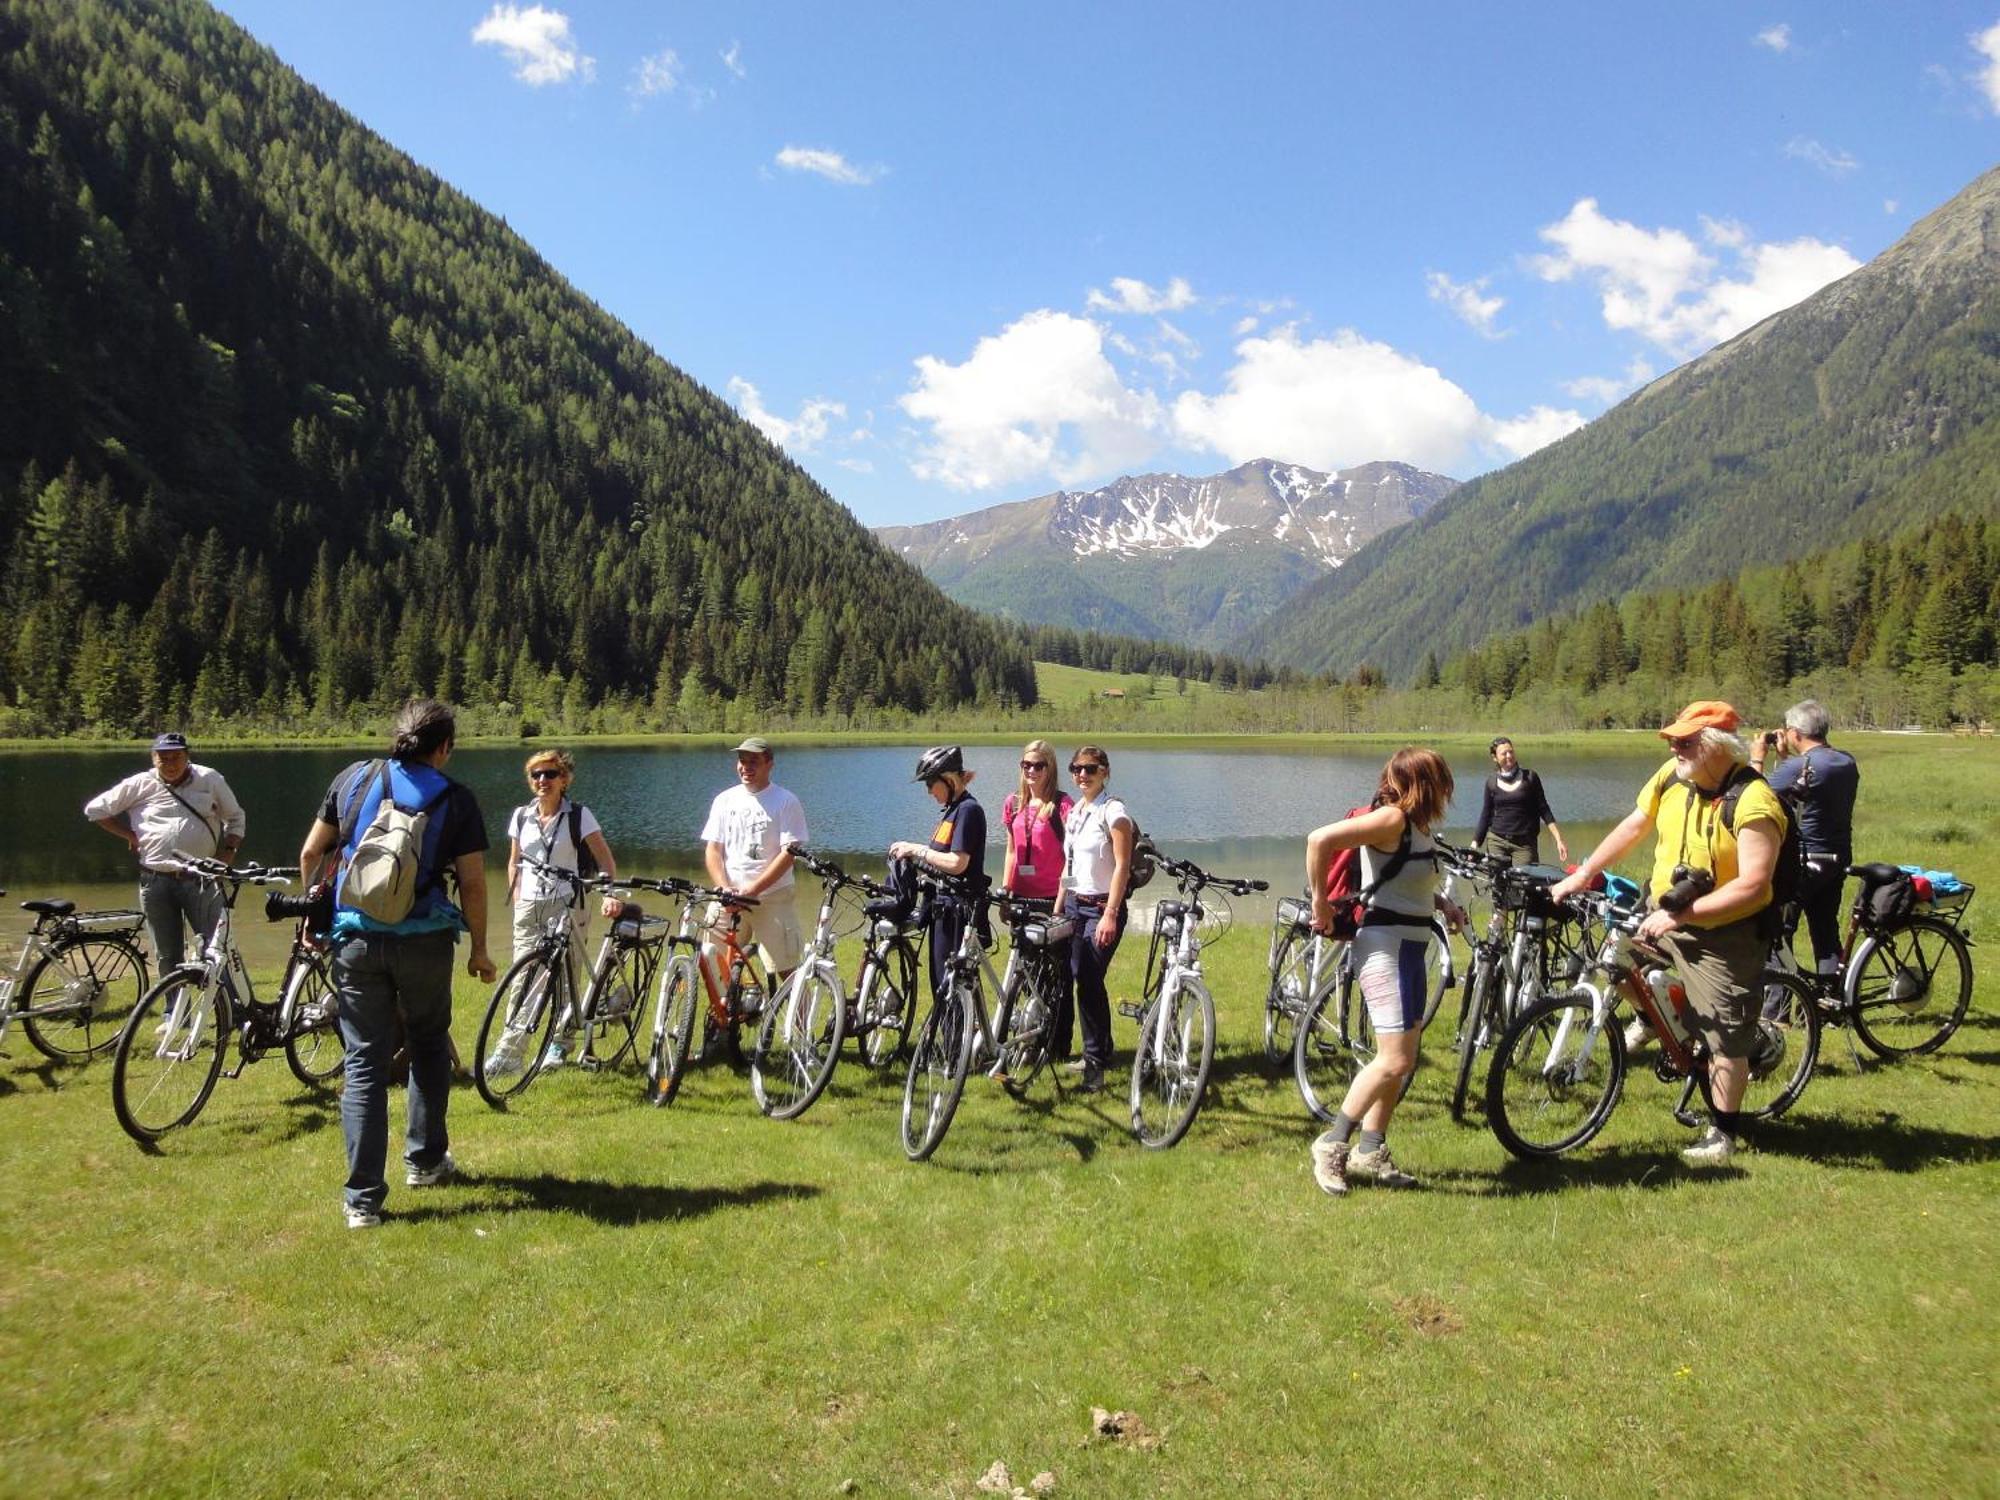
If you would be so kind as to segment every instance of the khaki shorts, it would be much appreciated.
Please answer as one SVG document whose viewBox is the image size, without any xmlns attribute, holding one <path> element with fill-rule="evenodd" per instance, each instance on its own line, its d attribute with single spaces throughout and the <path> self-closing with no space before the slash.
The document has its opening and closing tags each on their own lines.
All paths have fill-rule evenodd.
<svg viewBox="0 0 2000 1500">
<path fill-rule="evenodd" d="M 1489 834 L 1485 842 L 1485 851 L 1496 858 L 1505 860 L 1515 866 L 1540 863 L 1539 838 L 1525 844 L 1515 843 L 1494 834 Z"/>
<path fill-rule="evenodd" d="M 517 902 L 513 909 L 513 956 L 517 962 L 541 940 L 546 926 L 552 917 L 568 909 L 571 916 L 571 953 L 579 986 L 588 982 L 585 941 L 590 915 L 584 908 L 570 906 L 567 897 L 558 897 Z"/>
<path fill-rule="evenodd" d="M 1727 1058 L 1751 1057 L 1757 1040 L 1763 976 L 1770 948 L 1769 940 L 1760 933 L 1760 924 L 1755 916 L 1714 928 L 1683 928 L 1662 936 L 1661 945 L 1673 953 L 1686 988 L 1696 1034 L 1701 1036 L 1715 1055 Z"/>
<path fill-rule="evenodd" d="M 747 948 L 754 941 L 762 950 L 767 964 L 772 971 L 783 974 L 798 966 L 803 952 L 803 941 L 795 901 L 796 887 L 786 886 L 763 895 L 758 906 L 743 912 L 738 929 L 738 942 Z M 708 919 L 709 930 L 718 940 L 729 924 L 727 911 L 712 905 Z"/>
</svg>

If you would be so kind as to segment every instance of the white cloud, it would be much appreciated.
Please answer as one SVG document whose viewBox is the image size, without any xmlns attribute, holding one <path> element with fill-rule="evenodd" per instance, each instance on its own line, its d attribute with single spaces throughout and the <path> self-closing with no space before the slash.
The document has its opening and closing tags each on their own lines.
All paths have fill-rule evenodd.
<svg viewBox="0 0 2000 1500">
<path fill-rule="evenodd" d="M 2000 113 L 2000 22 L 1969 38 L 1970 46 L 1987 61 L 1975 76 L 1978 84 L 1990 108 L 1996 113 Z"/>
<path fill-rule="evenodd" d="M 1789 140 L 1782 149 L 1786 157 L 1804 161 L 1831 177 L 1843 176 L 1859 167 L 1860 161 L 1847 152 L 1826 146 L 1817 140 L 1802 135 Z"/>
<path fill-rule="evenodd" d="M 842 185 L 864 186 L 874 183 L 881 174 L 881 168 L 863 168 L 850 163 L 840 152 L 822 149 L 787 146 L 778 152 L 775 159 L 778 166 L 789 171 L 812 173 Z"/>
<path fill-rule="evenodd" d="M 1459 283 L 1444 272 L 1429 272 L 1425 277 L 1430 298 L 1444 305 L 1457 317 L 1484 337 L 1495 338 L 1500 336 L 1494 325 L 1494 320 L 1505 305 L 1504 298 L 1482 296 L 1487 279 L 1481 278 L 1470 283 Z"/>
<path fill-rule="evenodd" d="M 1642 358 L 1634 358 L 1622 377 L 1586 376 L 1562 382 L 1564 392 L 1578 399 L 1593 400 L 1608 405 L 1653 379 L 1656 372 L 1650 363 Z"/>
<path fill-rule="evenodd" d="M 1442 472 L 1460 471 L 1491 456 L 1518 457 L 1584 423 L 1581 414 L 1539 408 L 1521 417 L 1501 422 L 1481 412 L 1469 394 L 1433 368 L 1408 355 L 1349 330 L 1306 341 L 1290 326 L 1242 340 L 1222 394 L 1183 393 L 1172 408 L 1177 437 L 1189 446 L 1217 451 L 1236 463 L 1265 456 L 1331 470 L 1377 459 L 1398 459 Z"/>
<path fill-rule="evenodd" d="M 1140 463 L 1156 451 L 1165 421 L 1158 400 L 1149 392 L 1128 389 L 1104 352 L 1104 331 L 1093 321 L 1045 308 L 1025 315 L 996 334 L 980 339 L 969 358 L 957 365 L 927 354 L 916 361 L 917 379 L 898 403 L 907 415 L 928 427 L 921 456 L 910 465 L 916 476 L 962 490 L 979 490 L 1044 477 L 1065 485 Z"/>
<path fill-rule="evenodd" d="M 1885 214 L 1892 215 L 1896 214 L 1899 209 L 1899 201 L 1893 198 L 1883 200 L 1883 210 Z"/>
<path fill-rule="evenodd" d="M 875 471 L 875 467 L 872 461 L 866 459 L 853 457 L 835 459 L 836 466 L 858 474 L 865 475 L 872 475 Z"/>
<path fill-rule="evenodd" d="M 475 45 L 497 46 L 513 66 L 516 79 L 535 87 L 571 81 L 589 82 L 595 75 L 595 59 L 583 54 L 571 33 L 568 16 L 540 5 L 521 6 L 497 3 L 470 35 Z"/>
<path fill-rule="evenodd" d="M 1155 315 L 1187 308 L 1197 300 L 1190 285 L 1184 278 L 1174 277 L 1165 289 L 1157 290 L 1140 279 L 1120 277 L 1111 279 L 1112 295 L 1094 288 L 1087 293 L 1086 306 L 1089 310 L 1120 314 Z"/>
<path fill-rule="evenodd" d="M 741 59 L 741 40 L 734 40 L 718 55 L 728 71 L 739 80 L 747 78 L 747 71 Z"/>
<path fill-rule="evenodd" d="M 744 418 L 773 442 L 793 453 L 808 453 L 828 435 L 832 420 L 847 416 L 844 403 L 816 397 L 803 401 L 798 418 L 789 420 L 765 409 L 759 390 L 747 380 L 732 375 L 727 384 L 728 391 Z"/>
<path fill-rule="evenodd" d="M 664 49 L 659 52 L 641 59 L 634 69 L 634 77 L 627 90 L 637 97 L 644 98 L 670 93 L 677 89 L 683 81 L 681 60 L 673 49 Z"/>
<path fill-rule="evenodd" d="M 1791 46 L 1791 36 L 1789 24 L 1784 23 L 1775 23 L 1757 32 L 1752 39 L 1754 45 L 1762 46 L 1778 53 L 1786 52 Z"/>
<path fill-rule="evenodd" d="M 1612 329 L 1635 332 L 1677 356 L 1688 356 L 1736 334 L 1857 268 L 1859 263 L 1843 249 L 1808 237 L 1780 244 L 1756 244 L 1739 224 L 1704 220 L 1708 243 L 1734 257 L 1737 275 L 1724 275 L 1715 259 L 1683 231 L 1670 228 L 1650 230 L 1602 215 L 1595 198 L 1580 199 L 1562 220 L 1539 231 L 1556 252 L 1533 260 L 1534 267 L 1548 281 L 1584 279 L 1597 284 L 1604 320 Z"/>
<path fill-rule="evenodd" d="M 1256 330 L 1259 325 L 1259 318 L 1254 315 L 1246 315 L 1238 320 L 1232 330 L 1232 336 L 1239 338 Z"/>
</svg>

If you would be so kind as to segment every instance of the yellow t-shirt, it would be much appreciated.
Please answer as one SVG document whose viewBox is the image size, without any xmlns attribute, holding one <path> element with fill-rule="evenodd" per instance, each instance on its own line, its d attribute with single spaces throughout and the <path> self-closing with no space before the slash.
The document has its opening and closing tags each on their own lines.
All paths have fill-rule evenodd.
<svg viewBox="0 0 2000 1500">
<path fill-rule="evenodd" d="M 1739 871 L 1736 833 L 1722 823 L 1720 797 L 1703 794 L 1675 776 L 1675 761 L 1669 760 L 1642 788 L 1636 804 L 1653 822 L 1657 834 L 1649 894 L 1655 901 L 1672 883 L 1672 872 L 1677 864 L 1711 871 L 1718 887 L 1735 880 Z M 1775 834 L 1784 828 L 1784 814 L 1774 791 L 1760 779 L 1743 789 L 1733 818 L 1736 832 L 1757 821 L 1769 822 Z M 1769 883 L 1755 907 L 1726 920 L 1733 923 L 1764 909 L 1772 899 Z M 1690 925 L 1701 927 L 1721 926 L 1711 918 L 1693 918 Z"/>
</svg>

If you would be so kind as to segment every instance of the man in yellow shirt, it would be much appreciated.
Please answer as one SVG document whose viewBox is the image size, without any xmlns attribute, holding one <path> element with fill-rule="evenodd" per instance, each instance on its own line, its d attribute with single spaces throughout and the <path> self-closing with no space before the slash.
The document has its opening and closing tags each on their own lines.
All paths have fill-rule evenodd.
<svg viewBox="0 0 2000 1500">
<path fill-rule="evenodd" d="M 1736 732 L 1741 719 L 1731 704 L 1709 700 L 1692 703 L 1659 732 L 1675 757 L 1646 782 L 1633 809 L 1570 876 L 1551 889 L 1558 900 L 1584 888 L 1650 833 L 1658 835 L 1648 893 L 1653 905 L 1638 933 L 1673 953 L 1686 985 L 1697 1031 L 1709 1045 L 1713 1123 L 1683 1155 L 1692 1162 L 1722 1163 L 1733 1154 L 1752 1053 L 1758 1039 L 1758 1003 L 1770 939 L 1758 917 L 1772 902 L 1772 882 L 1785 825 L 1783 808 L 1761 777 L 1743 787 L 1730 827 L 1721 816 L 1722 792 L 1751 755 Z M 1675 878 L 1686 871 L 1709 877 L 1707 892 L 1688 898 L 1692 886 Z"/>
</svg>

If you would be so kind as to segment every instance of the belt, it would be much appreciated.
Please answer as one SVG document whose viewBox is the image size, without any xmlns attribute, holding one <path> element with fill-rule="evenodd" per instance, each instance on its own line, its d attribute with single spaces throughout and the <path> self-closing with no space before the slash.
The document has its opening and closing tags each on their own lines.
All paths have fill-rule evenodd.
<svg viewBox="0 0 2000 1500">
<path fill-rule="evenodd" d="M 1070 896 L 1080 906 L 1104 907 L 1108 902 L 1108 893 L 1092 895 L 1074 892 Z"/>
</svg>

